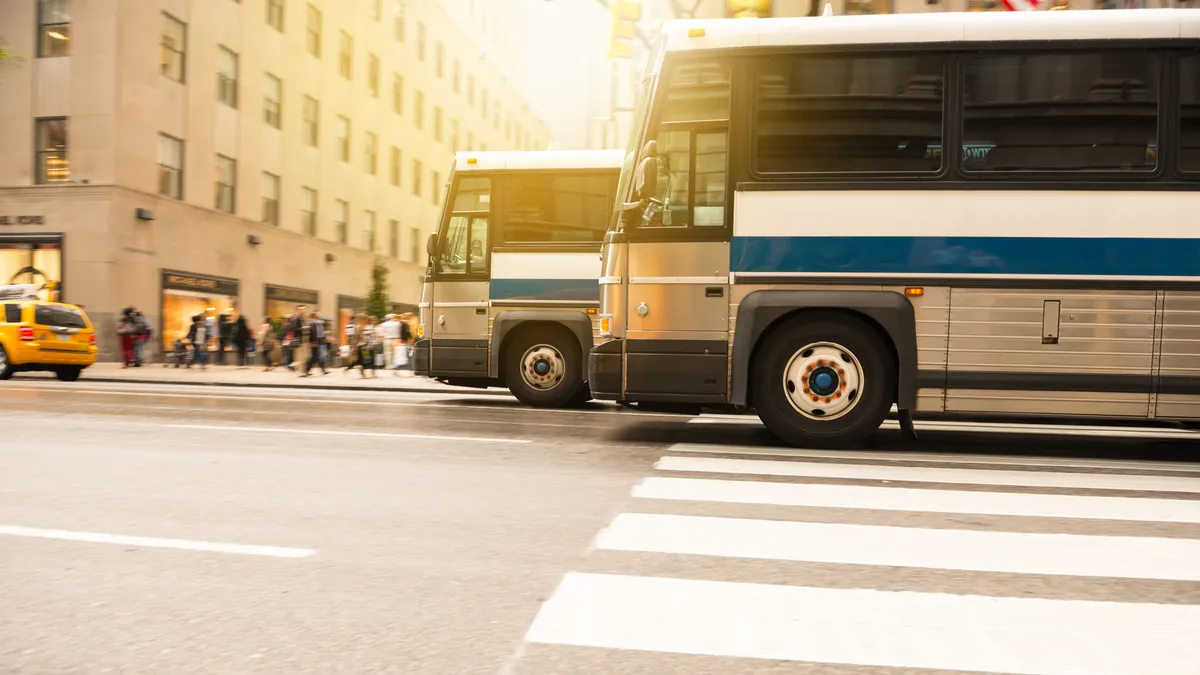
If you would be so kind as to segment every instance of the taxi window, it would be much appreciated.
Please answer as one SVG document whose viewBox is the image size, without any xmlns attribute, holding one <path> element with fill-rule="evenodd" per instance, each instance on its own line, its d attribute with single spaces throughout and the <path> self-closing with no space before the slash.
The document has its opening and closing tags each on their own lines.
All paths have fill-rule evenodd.
<svg viewBox="0 0 1200 675">
<path fill-rule="evenodd" d="M 56 327 L 79 328 L 85 328 L 86 324 L 80 311 L 69 307 L 50 305 L 40 305 L 35 308 L 35 323 L 39 325 Z"/>
<path fill-rule="evenodd" d="M 21 323 L 21 309 L 20 305 L 12 304 L 6 304 L 4 307 L 4 321 L 7 323 Z"/>
</svg>

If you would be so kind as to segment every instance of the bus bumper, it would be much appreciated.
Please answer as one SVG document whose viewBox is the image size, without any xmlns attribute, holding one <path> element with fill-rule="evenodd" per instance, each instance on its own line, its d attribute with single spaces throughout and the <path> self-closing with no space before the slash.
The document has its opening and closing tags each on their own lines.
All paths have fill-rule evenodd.
<svg viewBox="0 0 1200 675">
<path fill-rule="evenodd" d="M 430 343 L 429 339 L 424 338 L 416 341 L 414 345 L 412 357 L 414 374 L 420 376 L 431 377 Z"/>
<path fill-rule="evenodd" d="M 622 400 L 623 368 L 622 340 L 613 339 L 595 346 L 589 353 L 588 368 L 588 384 L 593 398 L 600 400 Z"/>
</svg>

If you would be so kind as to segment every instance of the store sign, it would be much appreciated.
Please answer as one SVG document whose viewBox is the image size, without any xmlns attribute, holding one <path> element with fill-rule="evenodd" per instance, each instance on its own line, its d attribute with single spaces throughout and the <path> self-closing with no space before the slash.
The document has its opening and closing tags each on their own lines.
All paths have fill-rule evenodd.
<svg viewBox="0 0 1200 675">
<path fill-rule="evenodd" d="M 266 285 L 266 299 L 269 301 L 292 302 L 298 304 L 317 305 L 319 301 L 319 296 L 318 292 L 286 287 Z"/>
<path fill-rule="evenodd" d="M 164 271 L 162 285 L 164 290 L 182 290 L 209 293 L 219 296 L 234 297 L 238 296 L 238 282 L 234 280 L 172 271 Z"/>
<path fill-rule="evenodd" d="M 46 224 L 44 215 L 0 215 L 0 226 L 42 225 Z"/>
</svg>

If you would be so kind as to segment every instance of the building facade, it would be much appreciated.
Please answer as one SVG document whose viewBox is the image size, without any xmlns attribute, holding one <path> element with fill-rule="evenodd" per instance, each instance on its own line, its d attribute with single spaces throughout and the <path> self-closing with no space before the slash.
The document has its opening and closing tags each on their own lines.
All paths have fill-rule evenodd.
<svg viewBox="0 0 1200 675">
<path fill-rule="evenodd" d="M 401 308 L 417 304 L 425 259 L 425 238 L 435 229 L 454 150 L 544 149 L 549 141 L 545 125 L 530 113 L 513 74 L 522 69 L 499 58 L 520 56 L 477 41 L 469 13 L 488 3 L 368 0 L 7 0 L 0 4 L 0 36 L 13 56 L 0 69 L 0 284 L 60 282 L 62 300 L 85 306 L 99 330 L 102 356 L 116 355 L 115 319 L 121 308 L 134 305 L 153 320 L 156 347 L 168 347 L 197 313 L 242 312 L 254 324 L 267 314 L 278 318 L 301 303 L 342 321 L 365 302 L 375 259 L 389 267 L 389 297 Z"/>
</svg>

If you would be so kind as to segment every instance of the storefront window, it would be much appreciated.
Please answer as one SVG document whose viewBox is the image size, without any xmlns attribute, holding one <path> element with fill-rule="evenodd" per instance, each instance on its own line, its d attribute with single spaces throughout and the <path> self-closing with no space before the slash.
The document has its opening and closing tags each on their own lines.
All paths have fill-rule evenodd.
<svg viewBox="0 0 1200 675">
<path fill-rule="evenodd" d="M 315 291 L 268 285 L 265 288 L 265 299 L 266 313 L 273 323 L 280 324 L 287 317 L 295 314 L 297 306 L 304 305 L 308 307 L 310 315 L 319 308 L 319 294 Z M 255 317 L 256 321 L 261 317 Z"/>
<path fill-rule="evenodd" d="M 62 299 L 60 292 L 57 297 L 52 297 L 51 286 L 58 286 L 62 278 L 62 252 L 60 243 L 47 242 L 43 243 L 13 242 L 5 242 L 0 237 L 0 285 L 23 284 L 33 284 L 41 289 L 39 294 L 43 300 Z"/>
<path fill-rule="evenodd" d="M 162 346 L 165 351 L 173 350 L 175 341 L 181 340 L 187 336 L 194 316 L 204 316 L 210 323 L 208 346 L 210 350 L 218 348 L 216 325 L 220 314 L 235 315 L 238 308 L 238 282 L 234 280 L 177 272 L 164 272 L 162 284 Z"/>
</svg>

